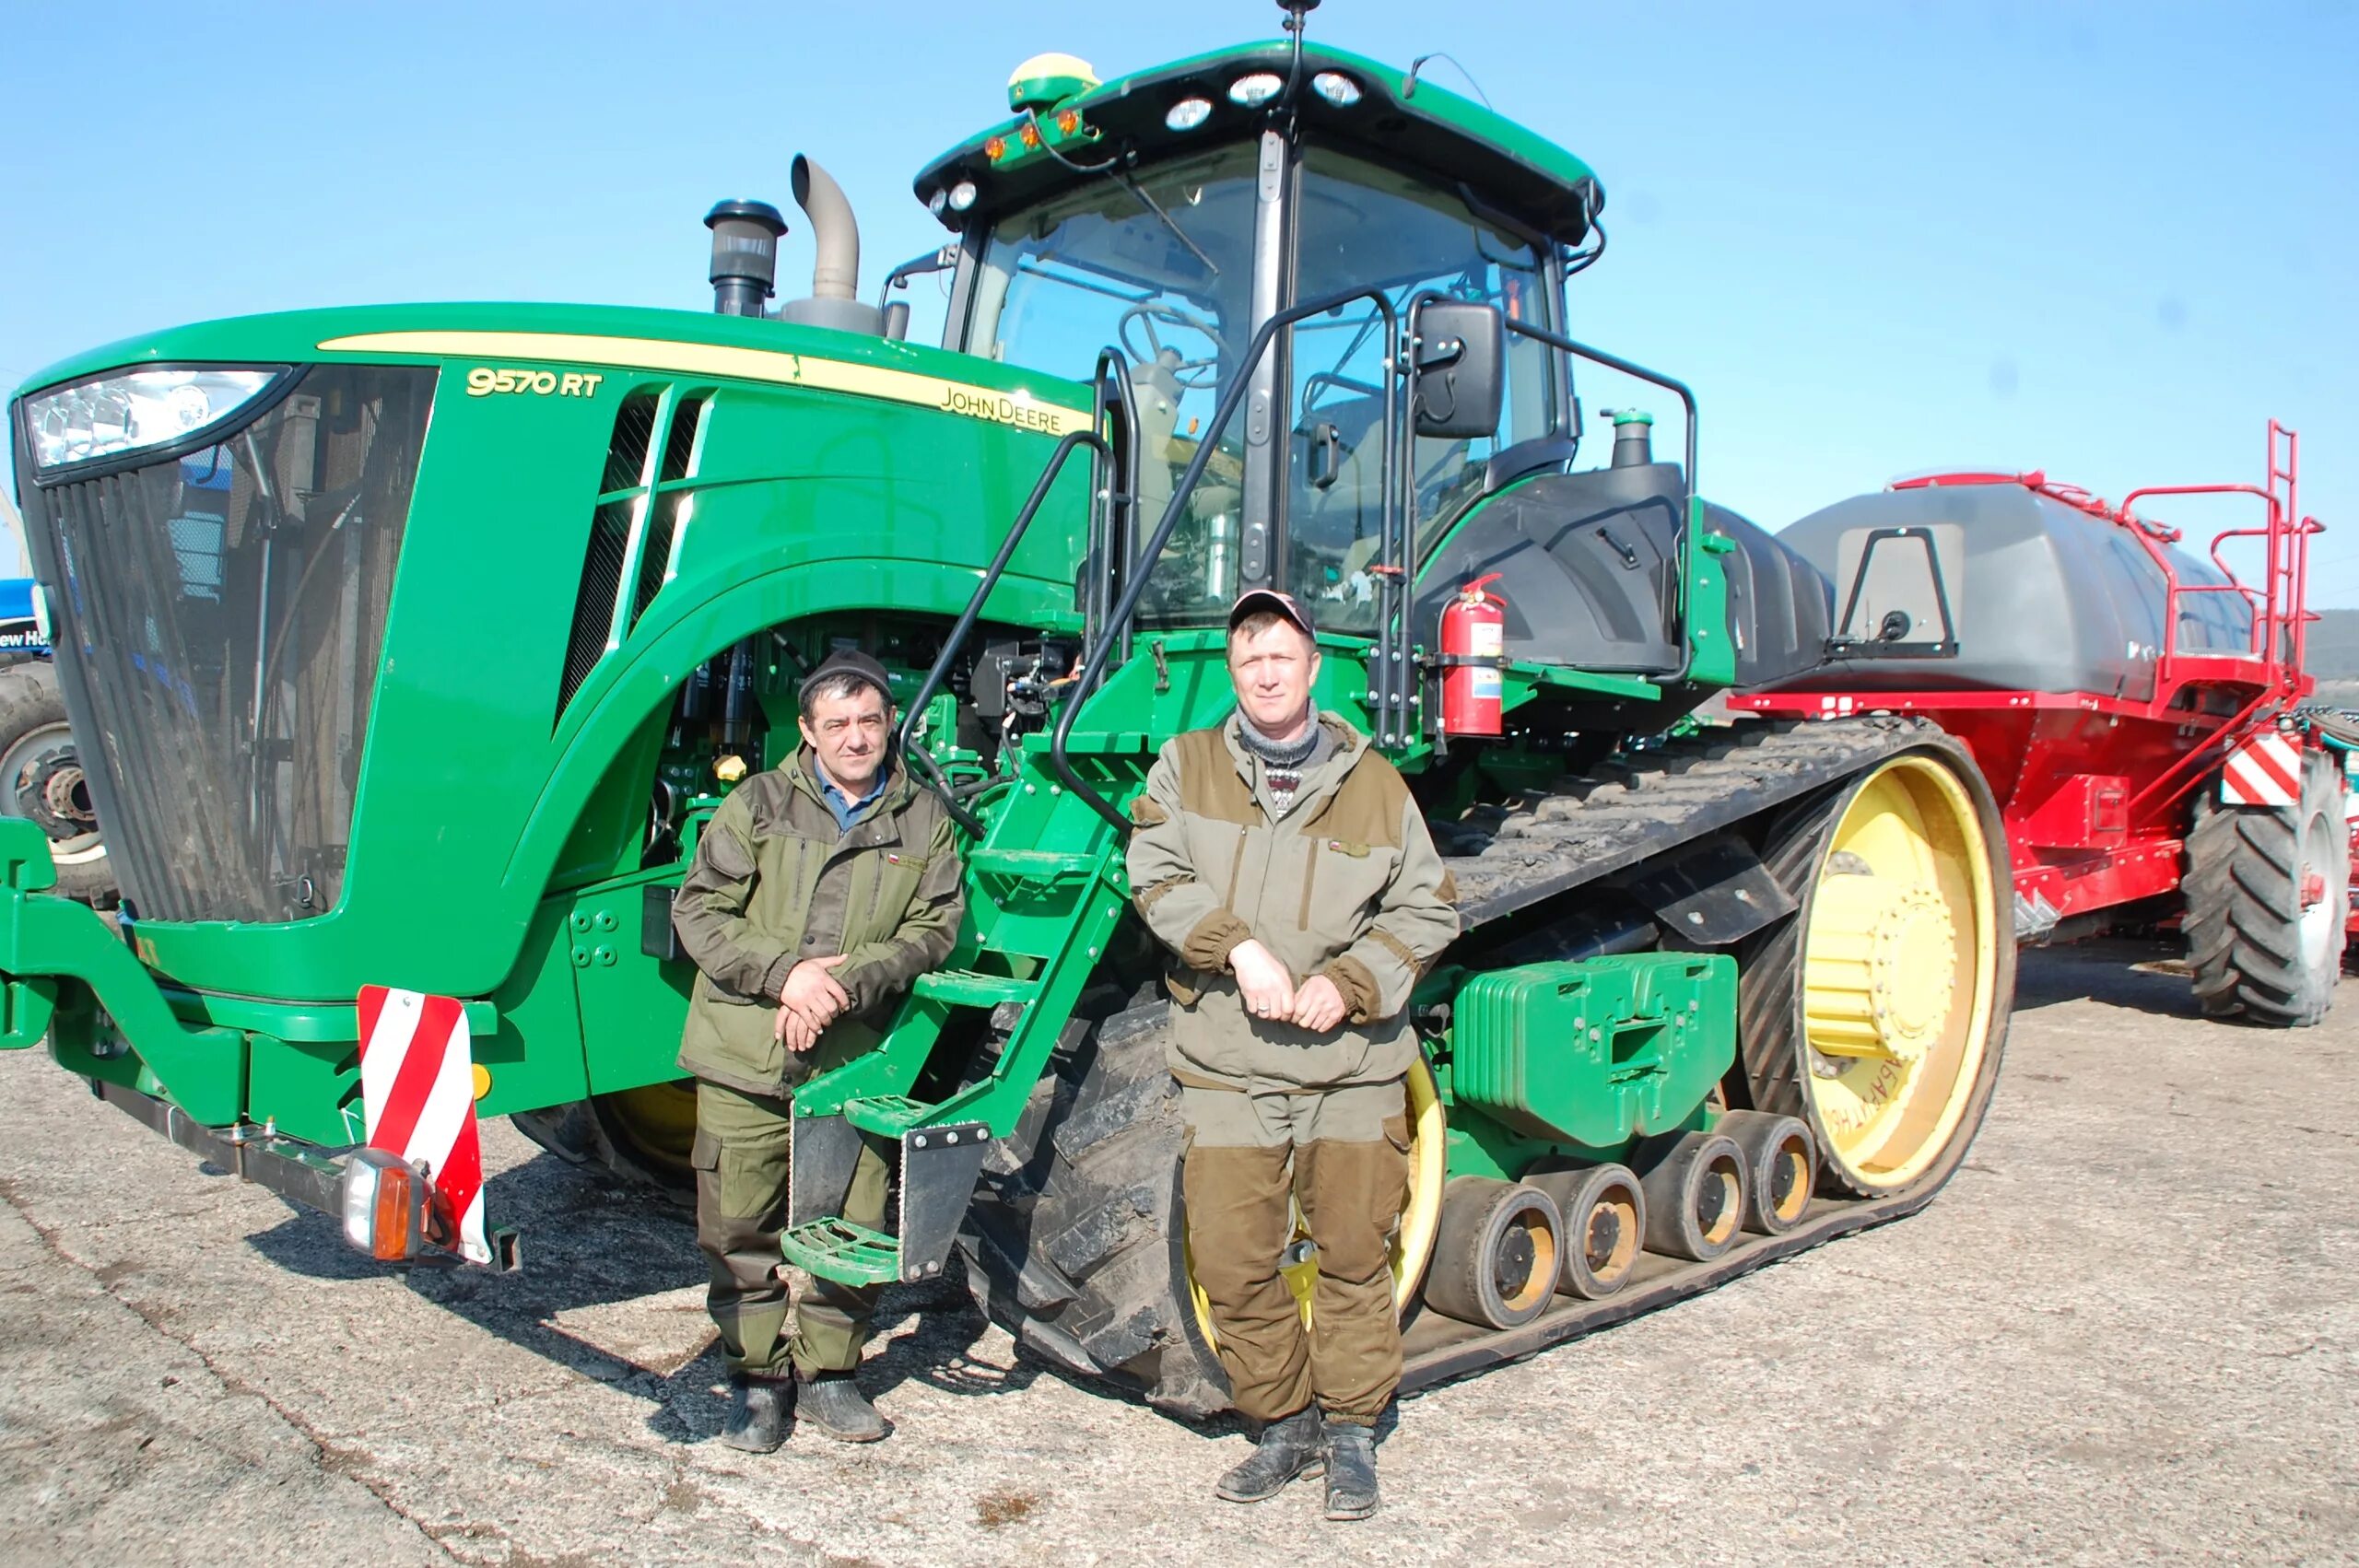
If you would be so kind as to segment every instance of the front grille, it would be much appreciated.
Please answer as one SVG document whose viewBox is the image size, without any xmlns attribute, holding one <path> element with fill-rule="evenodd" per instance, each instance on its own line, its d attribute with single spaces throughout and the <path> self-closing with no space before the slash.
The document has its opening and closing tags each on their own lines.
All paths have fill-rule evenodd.
<svg viewBox="0 0 2359 1568">
<path fill-rule="evenodd" d="M 50 583 L 61 687 L 92 784 L 116 874 L 144 919 L 282 922 L 326 913 L 339 898 L 390 592 L 430 410 L 435 373 L 428 369 L 321 366 L 253 423 L 207 450 L 97 478 L 23 490 L 41 577 Z"/>
</svg>

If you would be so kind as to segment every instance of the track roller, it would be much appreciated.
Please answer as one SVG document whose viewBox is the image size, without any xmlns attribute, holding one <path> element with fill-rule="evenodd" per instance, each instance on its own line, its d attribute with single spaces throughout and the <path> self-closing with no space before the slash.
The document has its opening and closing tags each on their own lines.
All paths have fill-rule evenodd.
<svg viewBox="0 0 2359 1568">
<path fill-rule="evenodd" d="M 1733 1139 L 1745 1156 L 1747 1195 L 1743 1228 L 1758 1235 L 1776 1235 L 1787 1233 L 1805 1215 L 1812 1198 L 1817 1157 L 1816 1144 L 1806 1125 L 1796 1117 L 1740 1109 L 1721 1116 L 1715 1129 Z"/>
<path fill-rule="evenodd" d="M 1499 1329 L 1517 1328 L 1536 1318 L 1548 1305 L 1559 1274 L 1561 1220 L 1555 1201 L 1538 1187 L 1478 1176 L 1452 1178 L 1445 1189 L 1425 1300 L 1432 1308 L 1463 1321 Z"/>
<path fill-rule="evenodd" d="M 1721 1133 L 1687 1132 L 1647 1140 L 1634 1153 L 1633 1162 L 1641 1171 L 1646 1211 L 1645 1240 L 1648 1250 L 1694 1261 L 1709 1261 L 1726 1253 L 1738 1238 L 1745 1219 L 1748 1167 L 1744 1153 L 1733 1139 Z"/>
<path fill-rule="evenodd" d="M 1645 1194 L 1636 1175 L 1624 1165 L 1607 1164 L 1573 1165 L 1528 1175 L 1526 1183 L 1547 1194 L 1556 1206 L 1565 1226 L 1557 1290 L 1585 1300 L 1599 1300 L 1616 1293 L 1630 1281 L 1644 1244 L 1648 1211 Z"/>
</svg>

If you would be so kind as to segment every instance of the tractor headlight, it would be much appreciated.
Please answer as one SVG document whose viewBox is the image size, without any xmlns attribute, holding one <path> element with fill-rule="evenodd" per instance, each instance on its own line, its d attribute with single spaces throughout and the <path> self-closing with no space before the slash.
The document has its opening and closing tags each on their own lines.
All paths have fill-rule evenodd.
<svg viewBox="0 0 2359 1568">
<path fill-rule="evenodd" d="M 1228 88 L 1228 96 L 1232 101 L 1247 108 L 1258 107 L 1275 97 L 1284 86 L 1283 78 L 1274 73 L 1260 72 L 1239 76 Z"/>
<path fill-rule="evenodd" d="M 1176 102 L 1167 113 L 1165 122 L 1168 129 L 1180 133 L 1191 131 L 1202 125 L 1210 115 L 1213 106 L 1206 99 L 1192 97 Z"/>
<path fill-rule="evenodd" d="M 38 469 L 44 471 L 179 442 L 226 422 L 271 387 L 284 372 L 284 367 L 251 369 L 153 369 L 116 374 L 38 393 L 26 400 L 25 420 Z"/>
<path fill-rule="evenodd" d="M 1330 71 L 1318 73 L 1313 76 L 1311 86 L 1318 96 L 1334 107 L 1350 108 L 1359 102 L 1362 96 L 1360 88 L 1351 77 L 1341 73 Z"/>
</svg>

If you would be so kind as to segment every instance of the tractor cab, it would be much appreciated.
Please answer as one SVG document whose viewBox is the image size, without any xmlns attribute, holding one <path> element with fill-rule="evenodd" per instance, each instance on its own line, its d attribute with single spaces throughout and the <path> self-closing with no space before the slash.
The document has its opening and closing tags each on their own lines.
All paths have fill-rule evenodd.
<svg viewBox="0 0 2359 1568">
<path fill-rule="evenodd" d="M 1282 586 L 1315 603 L 1323 627 L 1371 636 L 1379 630 L 1386 573 L 1400 573 L 1404 538 L 1387 544 L 1388 508 L 1406 509 L 1428 537 L 1517 474 L 1569 458 L 1578 431 L 1564 357 L 1543 338 L 1491 326 L 1426 359 L 1485 416 L 1423 420 L 1405 450 L 1401 351 L 1433 306 L 1474 307 L 1472 319 L 1559 333 L 1567 248 L 1590 240 L 1602 193 L 1585 165 L 1467 100 L 1357 55 L 1281 41 L 1243 46 L 1105 83 L 1068 55 L 1027 61 L 1009 86 L 1015 118 L 935 159 L 916 181 L 918 194 L 961 235 L 945 345 L 993 361 L 1072 375 L 1101 362 L 1134 452 L 1139 538 L 1164 514 L 1195 460 L 1203 457 L 1137 607 L 1149 625 L 1216 620 L 1244 586 Z M 1287 312 L 1323 299 L 1334 306 L 1283 323 L 1258 355 L 1255 339 Z M 1215 417 L 1232 390 L 1241 394 L 1241 415 Z"/>
</svg>

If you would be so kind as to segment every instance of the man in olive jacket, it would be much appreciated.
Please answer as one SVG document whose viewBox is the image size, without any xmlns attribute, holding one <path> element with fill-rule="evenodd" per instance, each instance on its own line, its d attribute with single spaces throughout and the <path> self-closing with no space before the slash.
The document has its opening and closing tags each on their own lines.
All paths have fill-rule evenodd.
<svg viewBox="0 0 2359 1568">
<path fill-rule="evenodd" d="M 886 670 L 867 655 L 839 651 L 816 669 L 800 688 L 802 749 L 785 765 L 745 779 L 709 820 L 675 904 L 675 930 L 698 968 L 678 1063 L 698 1080 L 698 1126 L 694 1143 L 698 1241 L 711 1266 L 708 1302 L 734 1385 L 722 1440 L 754 1453 L 777 1449 L 802 1384 L 801 1414 L 830 1436 L 873 1442 L 889 1430 L 853 1382 L 877 1293 L 815 1279 L 796 1309 L 791 1338 L 780 1243 L 789 1201 L 792 1093 L 799 1083 L 870 1048 L 914 977 L 939 965 L 953 945 L 963 910 L 963 878 L 948 814 L 892 758 L 893 710 Z M 873 1227 L 883 1223 L 889 1169 L 873 1145 L 862 1153 L 842 1217 Z"/>
<path fill-rule="evenodd" d="M 1183 733 L 1165 746 L 1134 805 L 1127 866 L 1142 917 L 1173 955 L 1169 1059 L 1191 1135 L 1182 1175 L 1190 1250 L 1238 1409 L 1263 1426 L 1256 1452 L 1220 1480 L 1218 1496 L 1258 1502 L 1323 1461 L 1329 1518 L 1365 1518 L 1378 1504 L 1372 1430 L 1396 1389 L 1402 1363 L 1390 1251 L 1406 1195 L 1410 1139 L 1404 1079 L 1420 1048 L 1404 1012 L 1415 979 L 1459 933 L 1450 880 L 1402 778 L 1355 728 L 1309 699 L 1320 660 L 1309 616 L 1293 597 L 1262 589 L 1242 595 L 1230 614 L 1227 661 L 1239 709 L 1224 726 Z M 1319 1253 L 1309 1330 L 1280 1270 L 1298 1204 Z"/>
</svg>

